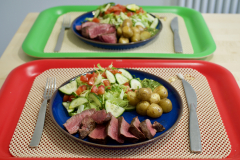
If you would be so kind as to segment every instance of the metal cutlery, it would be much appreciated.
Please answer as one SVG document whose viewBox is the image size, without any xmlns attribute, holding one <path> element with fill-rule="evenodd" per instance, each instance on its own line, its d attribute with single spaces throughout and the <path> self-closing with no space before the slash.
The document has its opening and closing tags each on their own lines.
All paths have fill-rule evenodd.
<svg viewBox="0 0 240 160">
<path fill-rule="evenodd" d="M 70 28 L 71 24 L 71 19 L 69 15 L 65 15 L 63 19 L 62 27 L 60 33 L 58 37 L 57 43 L 55 47 L 54 52 L 58 52 L 61 48 L 64 36 L 64 32 L 65 30 Z"/>
<path fill-rule="evenodd" d="M 186 97 L 189 110 L 190 114 L 189 115 L 189 127 L 190 145 L 190 150 L 195 153 L 199 153 L 202 151 L 201 142 L 201 138 L 199 126 L 198 121 L 197 114 L 196 109 L 197 111 L 197 97 L 195 92 L 193 88 L 184 78 L 182 74 L 178 74 L 177 76 L 182 80 L 182 82 L 184 89 Z"/>
<path fill-rule="evenodd" d="M 49 100 L 56 89 L 56 79 L 55 77 L 53 78 L 47 78 L 47 80 L 43 96 L 44 100 L 40 108 L 38 115 L 38 117 L 34 132 L 30 143 L 30 147 L 37 147 L 39 145 L 41 138 L 44 125 L 45 118 L 47 105 L 47 101 Z"/>
<path fill-rule="evenodd" d="M 174 49 L 176 53 L 182 53 L 183 51 L 181 41 L 179 34 L 178 19 L 178 17 L 175 17 L 171 22 L 171 23 L 170 25 L 172 30 L 174 34 Z"/>
</svg>

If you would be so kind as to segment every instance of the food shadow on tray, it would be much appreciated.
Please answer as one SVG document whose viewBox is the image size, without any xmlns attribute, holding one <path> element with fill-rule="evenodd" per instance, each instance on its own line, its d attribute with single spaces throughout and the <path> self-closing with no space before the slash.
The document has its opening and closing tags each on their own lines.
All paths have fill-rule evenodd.
<svg viewBox="0 0 240 160">
<path fill-rule="evenodd" d="M 125 141 L 125 142 L 121 144 L 117 142 L 114 140 L 108 139 L 107 144 L 99 144 L 91 142 L 89 138 L 80 139 L 79 137 L 79 133 L 70 135 L 63 125 L 70 117 L 66 109 L 62 105 L 64 94 L 60 92 L 59 91 L 55 92 L 52 102 L 51 111 L 52 109 L 51 113 L 56 125 L 58 126 L 63 133 L 77 141 L 91 146 L 110 149 L 117 149 L 132 148 L 137 147 L 148 144 L 157 140 L 163 137 L 173 130 L 175 128 L 181 117 L 183 109 L 182 102 L 181 98 L 179 94 L 176 90 L 171 84 L 157 76 L 142 71 L 132 70 L 128 69 L 129 73 L 136 76 L 136 77 L 141 79 L 142 80 L 146 78 L 154 80 L 160 83 L 164 86 L 165 86 L 168 91 L 168 99 L 170 99 L 172 103 L 172 111 L 168 113 L 164 113 L 158 118 L 151 118 L 148 116 L 142 116 L 138 114 L 135 110 L 131 111 L 126 111 L 121 115 L 125 119 L 128 124 L 131 124 L 131 121 L 136 117 L 138 117 L 140 122 L 145 121 L 143 120 L 149 119 L 153 125 L 155 121 L 161 124 L 165 129 L 164 131 L 158 132 L 156 134 L 153 138 L 148 140 L 142 141 L 138 141 L 134 143 L 130 143 L 129 141 Z M 65 84 L 69 82 L 69 81 L 65 83 L 63 84 Z"/>
</svg>

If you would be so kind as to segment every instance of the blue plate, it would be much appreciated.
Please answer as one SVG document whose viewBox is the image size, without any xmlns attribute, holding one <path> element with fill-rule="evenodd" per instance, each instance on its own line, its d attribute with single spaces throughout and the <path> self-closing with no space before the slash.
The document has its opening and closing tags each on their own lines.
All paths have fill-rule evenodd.
<svg viewBox="0 0 240 160">
<path fill-rule="evenodd" d="M 62 104 L 63 98 L 63 94 L 57 90 L 51 99 L 50 104 L 50 113 L 52 118 L 55 123 L 63 133 L 77 141 L 91 146 L 108 149 L 122 149 L 138 147 L 155 141 L 159 139 L 167 134 L 172 130 L 173 130 L 179 121 L 182 115 L 183 109 L 182 100 L 179 94 L 175 88 L 169 83 L 161 78 L 156 76 L 152 74 L 141 71 L 129 69 L 127 69 L 131 74 L 136 76 L 136 78 L 140 78 L 142 80 L 145 78 L 152 79 L 159 82 L 160 83 L 167 88 L 168 92 L 168 98 L 171 100 L 173 107 L 172 111 L 168 113 L 163 113 L 161 117 L 157 118 L 151 118 L 147 116 L 142 116 L 136 113 L 136 111 L 126 112 L 124 112 L 122 116 L 123 116 L 126 121 L 130 124 L 133 118 L 137 116 L 138 116 L 139 120 L 142 121 L 148 118 L 152 122 L 157 121 L 162 124 L 165 128 L 165 130 L 156 134 L 153 139 L 148 140 L 141 142 L 134 143 L 134 144 L 126 142 L 123 144 L 119 144 L 113 140 L 109 140 L 107 144 L 105 145 L 93 143 L 88 140 L 88 138 L 83 139 L 83 140 L 78 138 L 80 134 L 76 134 L 72 135 L 67 132 L 63 125 L 70 117 Z M 61 85 L 60 87 L 64 85 L 70 81 L 69 79 L 68 81 Z M 73 78 L 74 79 L 77 77 Z"/>
<path fill-rule="evenodd" d="M 101 42 L 96 41 L 89 39 L 86 38 L 81 35 L 76 29 L 76 25 L 81 25 L 85 20 L 85 18 L 92 18 L 93 16 L 92 12 L 88 12 L 76 18 L 73 22 L 71 26 L 71 29 L 76 36 L 81 40 L 86 43 L 91 45 L 95 47 L 107 49 L 121 50 L 126 49 L 130 49 L 142 46 L 148 43 L 158 36 L 160 32 L 162 29 L 162 24 L 160 20 L 158 20 L 159 22 L 156 28 L 158 31 L 155 35 L 148 39 L 143 41 L 137 42 L 132 42 L 128 44 L 122 44 L 116 43 L 118 44 L 113 44 Z M 151 16 L 155 17 L 154 15 Z"/>
</svg>

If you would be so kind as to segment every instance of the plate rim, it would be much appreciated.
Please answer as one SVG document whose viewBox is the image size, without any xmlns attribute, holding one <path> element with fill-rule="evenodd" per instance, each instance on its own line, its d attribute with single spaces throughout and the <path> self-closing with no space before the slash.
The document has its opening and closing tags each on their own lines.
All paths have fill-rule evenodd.
<svg viewBox="0 0 240 160">
<path fill-rule="evenodd" d="M 173 125 L 165 132 L 162 134 L 156 137 L 146 141 L 140 142 L 134 144 L 122 145 L 107 145 L 95 143 L 87 141 L 85 141 L 72 135 L 62 128 L 57 122 L 54 117 L 52 107 L 53 109 L 53 103 L 57 93 L 59 92 L 58 89 L 65 84 L 69 83 L 70 80 L 72 80 L 81 75 L 95 71 L 95 70 L 83 73 L 69 79 L 60 85 L 56 90 L 50 100 L 49 106 L 50 116 L 57 128 L 61 130 L 62 134 L 63 133 L 74 140 L 82 144 L 90 146 L 97 148 L 106 149 L 127 149 L 140 147 L 156 141 L 161 138 L 168 134 L 175 129 L 181 118 L 183 113 L 183 102 L 181 97 L 179 93 L 173 85 L 172 87 L 172 84 L 160 77 L 155 75 L 154 74 L 139 70 L 126 68 L 124 69 L 129 70 L 136 71 L 149 74 L 155 76 L 163 81 L 168 84 L 177 96 L 177 101 L 181 103 L 179 103 L 180 108 L 179 113 L 180 113 L 177 118 Z"/>
</svg>

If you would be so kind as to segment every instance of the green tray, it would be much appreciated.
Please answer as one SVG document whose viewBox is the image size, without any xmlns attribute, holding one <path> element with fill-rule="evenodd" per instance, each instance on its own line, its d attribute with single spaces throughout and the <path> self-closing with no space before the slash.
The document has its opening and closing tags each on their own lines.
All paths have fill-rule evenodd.
<svg viewBox="0 0 240 160">
<path fill-rule="evenodd" d="M 195 10 L 183 7 L 171 6 L 142 6 L 142 8 L 148 12 L 153 13 L 172 13 L 177 14 L 183 18 L 185 22 L 190 38 L 193 48 L 195 54 L 180 54 L 158 53 L 160 54 L 152 53 L 140 53 L 142 54 L 134 53 L 117 53 L 113 50 L 109 52 L 87 53 L 44 53 L 44 49 L 49 37 L 56 22 L 59 16 L 68 12 L 85 12 L 94 10 L 99 6 L 60 6 L 43 10 L 39 15 L 24 41 L 22 47 L 23 51 L 30 56 L 40 58 L 111 58 L 166 58 L 189 59 L 198 59 L 206 57 L 212 54 L 216 50 L 216 45 L 206 24 L 200 12 L 195 11 Z"/>
</svg>

